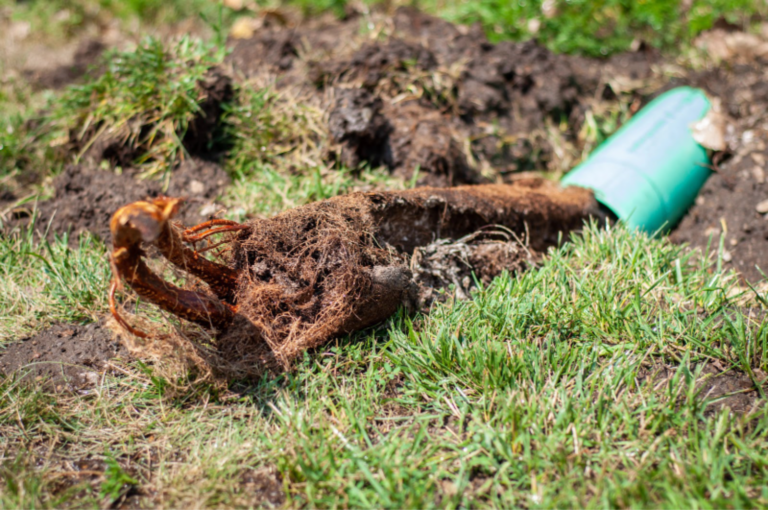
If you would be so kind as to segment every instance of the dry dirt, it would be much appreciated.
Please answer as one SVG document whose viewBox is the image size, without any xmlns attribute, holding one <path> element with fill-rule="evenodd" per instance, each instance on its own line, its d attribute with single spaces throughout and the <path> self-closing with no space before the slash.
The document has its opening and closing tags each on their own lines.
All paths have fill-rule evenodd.
<svg viewBox="0 0 768 510">
<path fill-rule="evenodd" d="M 43 384 L 47 387 L 56 391 L 73 390 L 82 390 L 98 385 L 102 374 L 107 367 L 107 363 L 117 358 L 127 360 L 131 357 L 123 346 L 121 338 L 98 322 L 84 326 L 60 324 L 31 337 L 12 344 L 0 352 L 0 373 L 9 376 L 18 372 L 24 380 L 36 385 Z"/>
</svg>

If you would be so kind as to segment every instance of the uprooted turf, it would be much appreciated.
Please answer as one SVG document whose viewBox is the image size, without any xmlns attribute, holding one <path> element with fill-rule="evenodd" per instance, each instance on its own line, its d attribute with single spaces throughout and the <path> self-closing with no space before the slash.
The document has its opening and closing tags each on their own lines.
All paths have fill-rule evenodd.
<svg viewBox="0 0 768 510">
<path fill-rule="evenodd" d="M 118 368 L 88 391 L 54 395 L 5 377 L 0 392 L 0 432 L 4 439 L 0 496 L 4 507 L 101 506 L 115 502 L 174 507 L 273 504 L 352 507 L 473 506 L 573 507 L 622 506 L 762 506 L 768 504 L 765 448 L 768 419 L 762 398 L 768 363 L 768 335 L 759 298 L 692 252 L 619 229 L 589 229 L 571 244 L 552 253 L 539 267 L 516 277 L 503 276 L 476 293 L 473 300 L 435 305 L 428 317 L 398 315 L 374 331 L 341 340 L 307 356 L 290 375 L 225 390 L 194 386 L 179 390 L 150 366 L 113 362 Z M 79 281 L 77 270 L 28 273 L 42 283 L 58 278 L 63 285 Z M 57 310 L 58 303 L 45 301 L 45 292 L 30 292 L 29 299 L 43 310 Z M 9 286 L 8 272 L 17 271 L 4 245 L 2 286 Z M 59 255 L 69 250 L 64 245 L 52 249 Z M 45 257 L 46 249 L 27 247 Z"/>
</svg>

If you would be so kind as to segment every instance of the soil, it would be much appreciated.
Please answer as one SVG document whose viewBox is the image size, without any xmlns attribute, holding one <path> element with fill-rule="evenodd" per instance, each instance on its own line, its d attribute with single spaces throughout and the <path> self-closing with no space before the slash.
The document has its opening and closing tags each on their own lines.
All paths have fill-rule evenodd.
<svg viewBox="0 0 768 510">
<path fill-rule="evenodd" d="M 404 179 L 414 178 L 417 185 L 445 186 L 512 179 L 518 172 L 533 170 L 565 171 L 574 165 L 583 143 L 579 133 L 588 114 L 603 111 L 620 100 L 635 110 L 666 89 L 685 84 L 700 87 L 723 102 L 725 112 L 732 117 L 732 150 L 706 185 L 698 201 L 672 234 L 672 240 L 704 248 L 713 234 L 715 252 L 720 232 L 726 235 L 725 265 L 735 268 L 749 281 L 763 279 L 755 265 L 768 268 L 761 255 L 768 247 L 768 221 L 756 206 L 766 199 L 766 126 L 763 121 L 768 107 L 768 87 L 763 79 L 764 57 L 742 58 L 700 71 L 672 70 L 665 75 L 658 70 L 665 64 L 657 53 L 647 48 L 601 60 L 554 54 L 533 42 L 490 44 L 478 26 L 458 26 L 407 7 L 399 8 L 374 41 L 360 29 L 371 20 L 353 14 L 342 21 L 325 19 L 301 25 L 270 24 L 248 39 L 231 41 L 234 49 L 229 61 L 237 73 L 250 77 L 269 75 L 279 86 L 310 91 L 310 100 L 328 113 L 329 138 L 336 144 L 329 157 L 348 167 L 385 165 Z"/>
<path fill-rule="evenodd" d="M 360 33 L 361 18 L 352 16 L 343 21 L 321 21 L 308 26 L 272 27 L 258 32 L 250 39 L 232 41 L 233 51 L 229 59 L 235 73 L 248 77 L 270 75 L 281 86 L 315 91 L 314 101 L 325 111 L 330 111 L 328 126 L 331 139 L 339 148 L 329 155 L 348 167 L 385 164 L 396 174 L 409 180 L 417 170 L 418 185 L 444 186 L 498 180 L 499 175 L 525 170 L 561 167 L 549 131 L 568 119 L 568 128 L 561 135 L 567 143 L 579 144 L 578 135 L 585 113 L 596 99 L 611 102 L 623 91 L 615 84 L 637 82 L 651 77 L 651 65 L 658 59 L 653 53 L 639 52 L 603 60 L 553 54 L 535 43 L 489 43 L 479 27 L 459 27 L 410 8 L 399 8 L 388 24 L 391 30 L 374 42 Z"/>
<path fill-rule="evenodd" d="M 286 498 L 280 475 L 275 471 L 270 469 L 252 470 L 249 469 L 242 472 L 240 476 L 242 492 L 246 494 L 252 499 L 252 503 L 258 502 L 262 504 L 266 503 L 275 508 L 280 507 L 284 504 Z"/>
<path fill-rule="evenodd" d="M 705 411 L 705 416 L 713 416 L 726 408 L 736 415 L 741 415 L 761 409 L 765 404 L 752 380 L 749 375 L 740 370 L 726 368 L 720 361 L 706 363 L 701 367 L 701 374 L 696 383 L 697 399 L 708 402 Z M 678 367 L 664 365 L 642 370 L 638 377 L 639 383 L 650 377 L 656 386 L 666 384 L 673 378 L 678 371 Z M 766 382 L 768 378 L 761 370 L 755 370 L 755 376 L 763 385 L 764 389 L 768 389 Z M 700 367 L 690 367 L 695 372 Z"/>
<path fill-rule="evenodd" d="M 764 79 L 764 62 L 759 60 L 750 64 L 738 64 L 729 69 L 714 69 L 690 76 L 686 81 L 709 91 L 713 96 L 722 98 L 724 113 L 730 116 L 730 152 L 706 183 L 695 203 L 670 237 L 674 242 L 685 242 L 702 249 L 710 245 L 710 252 L 714 255 L 718 252 L 720 235 L 724 235 L 724 249 L 723 258 L 725 267 L 736 269 L 744 279 L 753 282 L 761 281 L 764 277 L 758 267 L 764 272 L 768 271 L 768 218 L 759 206 L 768 198 L 768 186 L 766 180 L 768 153 L 768 125 L 765 120 L 768 109 L 768 86 Z"/>
<path fill-rule="evenodd" d="M 85 326 L 60 324 L 33 336 L 10 345 L 0 353 L 0 372 L 7 376 L 19 373 L 22 380 L 44 385 L 48 388 L 56 391 L 88 389 L 98 385 L 102 374 L 107 367 L 107 362 L 119 358 L 126 360 L 132 358 L 123 346 L 119 337 L 100 323 L 93 323 Z"/>
<path fill-rule="evenodd" d="M 37 231 L 51 239 L 55 235 L 69 234 L 70 245 L 76 246 L 81 233 L 90 232 L 106 242 L 110 241 L 109 222 L 111 217 L 120 207 L 139 200 L 156 197 L 163 194 L 185 198 L 185 206 L 178 218 L 189 226 L 207 220 L 210 215 L 218 210 L 214 201 L 230 182 L 228 175 L 215 163 L 194 159 L 183 163 L 172 173 L 166 190 L 161 181 L 136 179 L 136 171 L 130 169 L 120 174 L 102 170 L 89 170 L 81 165 L 70 165 L 54 180 L 55 194 L 52 199 L 37 204 L 38 217 L 35 224 Z M 9 211 L 11 216 L 10 227 L 28 224 L 33 211 L 29 208 L 17 208 Z"/>
</svg>

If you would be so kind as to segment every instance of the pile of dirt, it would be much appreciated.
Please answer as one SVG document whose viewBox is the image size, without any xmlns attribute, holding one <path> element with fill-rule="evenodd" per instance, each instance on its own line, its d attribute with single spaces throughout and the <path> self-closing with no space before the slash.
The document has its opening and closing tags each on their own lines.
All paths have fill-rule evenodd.
<svg viewBox="0 0 768 510">
<path fill-rule="evenodd" d="M 689 243 L 704 250 L 709 244 L 712 255 L 717 253 L 721 234 L 725 238 L 723 258 L 726 267 L 733 267 L 748 281 L 759 282 L 764 278 L 756 266 L 768 273 L 768 264 L 765 255 L 768 251 L 768 186 L 766 180 L 768 153 L 768 124 L 764 121 L 768 115 L 768 85 L 764 78 L 764 67 L 768 62 L 768 58 L 754 60 L 750 63 L 734 65 L 729 69 L 716 68 L 686 77 L 685 83 L 701 87 L 715 97 L 722 98 L 724 111 L 730 118 L 731 153 L 716 169 L 703 188 L 695 204 L 670 236 L 673 241 Z"/>
<path fill-rule="evenodd" d="M 57 325 L 34 336 L 10 345 L 0 353 L 0 372 L 7 376 L 19 374 L 23 380 L 38 384 L 43 383 L 46 387 L 56 391 L 69 390 L 80 390 L 96 386 L 108 362 L 117 358 L 126 360 L 132 358 L 123 346 L 121 340 L 102 324 L 94 323 L 85 326 L 73 325 Z"/>
<path fill-rule="evenodd" d="M 314 101 L 329 114 L 328 127 L 332 141 L 337 144 L 336 156 L 341 163 L 354 168 L 362 164 L 385 165 L 397 174 L 409 180 L 417 170 L 419 185 L 445 186 L 477 182 L 524 170 L 562 169 L 556 151 L 563 152 L 557 142 L 576 144 L 585 113 L 597 101 L 614 101 L 619 93 L 635 90 L 650 76 L 655 54 L 640 52 L 600 60 L 554 54 L 533 42 L 490 44 L 479 26 L 460 27 L 404 6 L 383 23 L 386 36 L 373 39 L 360 35 L 361 18 L 352 16 L 342 21 L 323 21 L 305 26 L 269 27 L 256 32 L 251 39 L 235 40 L 229 61 L 236 73 L 248 77 L 271 75 L 279 87 L 315 91 Z M 564 132 L 559 129 L 564 120 L 569 122 Z"/>
<path fill-rule="evenodd" d="M 216 372 L 238 377 L 259 376 L 265 371 L 285 370 L 302 353 L 340 335 L 356 331 L 386 319 L 402 305 L 412 308 L 430 299 L 418 285 L 451 285 L 457 277 L 463 280 L 475 266 L 486 281 L 504 270 L 514 271 L 523 267 L 524 248 L 509 243 L 471 242 L 482 231 L 494 226 L 512 238 L 525 239 L 534 250 L 543 250 L 580 229 L 587 218 L 603 216 L 591 193 L 579 188 L 564 189 L 543 179 L 519 180 L 513 185 L 483 185 L 440 189 L 426 188 L 395 192 L 354 193 L 294 208 L 269 219 L 258 219 L 243 225 L 221 224 L 220 228 L 239 230 L 230 241 L 230 252 L 217 263 L 201 261 L 197 254 L 183 247 L 181 231 L 167 227 L 173 204 L 166 199 L 141 203 L 122 211 L 112 220 L 114 244 L 113 261 L 120 276 L 142 297 L 173 314 L 209 328 L 216 327 L 222 331 L 211 349 L 206 345 L 194 346 L 203 360 Z M 184 290 L 159 279 L 142 260 L 141 241 L 154 243 L 169 262 L 208 283 L 208 288 L 193 284 Z M 459 242 L 438 242 L 435 249 L 428 246 L 441 239 Z M 455 267 L 464 261 L 474 266 Z M 464 292 L 464 281 L 459 281 L 459 290 Z"/>
<path fill-rule="evenodd" d="M 120 174 L 109 171 L 88 169 L 82 165 L 70 165 L 54 180 L 55 194 L 52 199 L 36 204 L 37 211 L 36 230 L 50 239 L 55 235 L 70 234 L 69 240 L 71 245 L 76 246 L 81 233 L 90 232 L 105 241 L 109 241 L 109 220 L 117 209 L 132 202 L 166 194 L 185 198 L 185 206 L 178 218 L 186 224 L 192 225 L 202 222 L 218 209 L 214 201 L 230 182 L 230 178 L 222 168 L 215 163 L 194 159 L 184 162 L 171 173 L 167 188 L 158 180 L 136 179 L 137 170 L 129 169 Z M 8 210 L 9 227 L 27 225 L 34 212 L 32 207 L 27 206 Z"/>
</svg>

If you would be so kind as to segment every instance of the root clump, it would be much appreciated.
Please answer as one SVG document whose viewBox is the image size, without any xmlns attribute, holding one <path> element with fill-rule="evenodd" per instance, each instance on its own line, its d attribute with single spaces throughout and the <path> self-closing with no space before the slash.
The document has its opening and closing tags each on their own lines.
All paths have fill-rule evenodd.
<svg viewBox="0 0 768 510">
<path fill-rule="evenodd" d="M 343 334 L 356 331 L 385 320 L 402 305 L 410 309 L 429 304 L 435 297 L 434 288 L 457 283 L 457 298 L 469 293 L 472 271 L 485 283 L 505 270 L 521 270 L 533 257 L 516 239 L 524 239 L 536 251 L 556 244 L 563 234 L 579 229 L 587 218 L 601 214 L 590 192 L 576 188 L 562 189 L 541 179 L 506 185 L 465 186 L 451 189 L 427 188 L 396 192 L 359 192 L 306 205 L 275 216 L 236 227 L 239 232 L 231 234 L 230 253 L 217 267 L 201 266 L 195 251 L 180 248 L 183 235 L 177 228 L 154 228 L 142 211 L 151 211 L 151 204 L 141 202 L 118 211 L 113 219 L 113 238 L 117 240 L 113 254 L 118 272 L 141 296 L 172 313 L 206 326 L 216 325 L 219 332 L 209 344 L 197 346 L 201 357 L 216 373 L 230 377 L 251 377 L 287 369 L 302 353 Z M 144 272 L 137 278 L 130 269 L 144 263 L 125 239 L 136 240 L 155 242 L 168 260 L 208 283 L 208 290 L 200 284 L 183 290 Z M 223 273 L 236 275 L 234 294 L 219 286 Z M 485 231 L 496 224 L 505 232 L 503 242 L 489 238 Z M 156 202 L 166 208 L 156 218 L 168 213 L 167 202 Z"/>
</svg>

